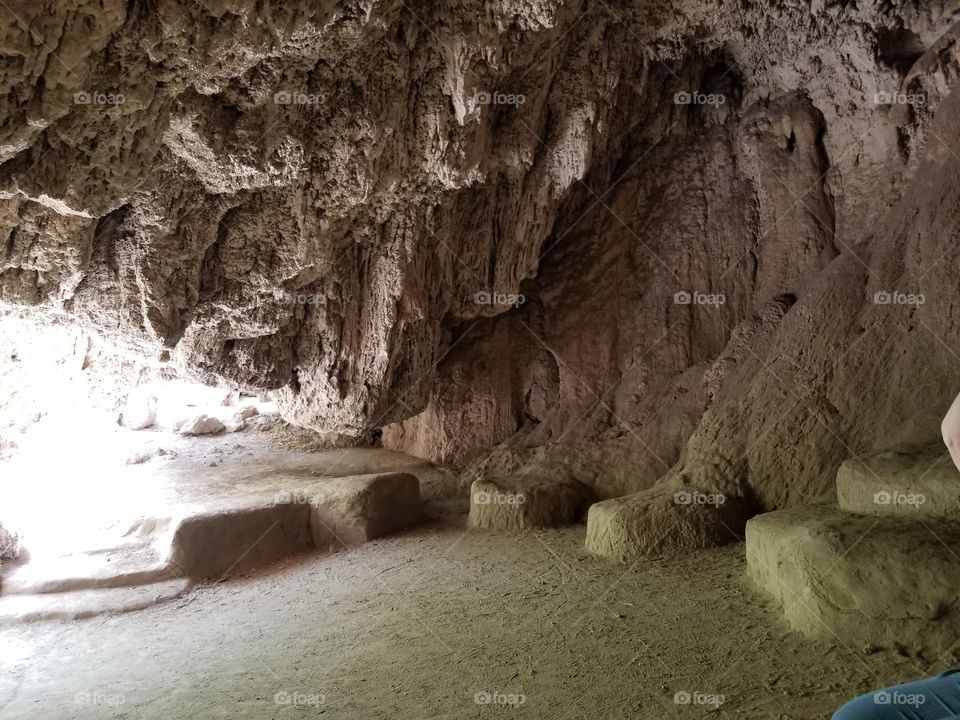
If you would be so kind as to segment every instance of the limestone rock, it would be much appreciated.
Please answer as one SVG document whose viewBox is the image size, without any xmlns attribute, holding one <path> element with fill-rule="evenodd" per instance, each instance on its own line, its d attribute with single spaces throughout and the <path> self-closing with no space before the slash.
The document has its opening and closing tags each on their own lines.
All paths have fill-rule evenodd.
<svg viewBox="0 0 960 720">
<path fill-rule="evenodd" d="M 679 484 L 662 484 L 637 493 L 604 501 L 591 506 L 587 518 L 586 548 L 593 553 L 623 562 L 642 555 L 665 555 L 683 551 L 717 546 L 741 539 L 746 520 L 752 515 L 752 507 L 743 497 Z"/>
<path fill-rule="evenodd" d="M 473 482 L 470 489 L 469 523 L 471 527 L 483 529 L 512 530 L 536 527 L 549 527 L 571 523 L 581 517 L 591 498 L 590 490 L 576 480 L 516 475 L 496 478 L 479 479 Z"/>
<path fill-rule="evenodd" d="M 845 461 L 840 467 L 837 476 L 837 495 L 840 508 L 848 512 L 876 515 L 893 515 L 918 518 L 934 518 L 960 520 L 960 474 L 941 444 L 883 450 Z"/>
<path fill-rule="evenodd" d="M 229 433 L 241 431 L 246 428 L 248 420 L 258 415 L 258 409 L 252 406 L 246 406 L 234 412 L 226 415 L 220 418 L 224 426 L 224 430 Z"/>
<path fill-rule="evenodd" d="M 159 3 L 77 2 L 14 3 L 18 19 L 0 27 L 6 55 L 0 139 L 0 301 L 42 318 L 68 316 L 133 353 L 170 356 L 170 364 L 207 383 L 275 397 L 287 421 L 361 443 L 381 428 L 384 445 L 463 466 L 493 454 L 492 474 L 507 474 L 530 461 L 576 478 L 606 498 L 646 490 L 675 471 L 730 459 L 759 507 L 784 507 L 832 492 L 836 469 L 850 454 L 937 437 L 939 417 L 960 385 L 958 363 L 944 348 L 960 346 L 956 237 L 960 132 L 960 27 L 948 3 L 631 3 L 613 10 L 565 0 L 409 4 L 308 2 Z"/>
<path fill-rule="evenodd" d="M 21 549 L 19 539 L 17 535 L 0 524 L 0 562 L 16 559 L 20 555 Z"/>
<path fill-rule="evenodd" d="M 954 646 L 960 627 L 960 612 L 956 611 L 960 594 L 960 567 L 953 549 L 960 543 L 960 524 L 953 522 L 917 522 L 902 518 L 848 514 L 827 503 L 762 514 L 750 520 L 746 528 L 746 548 L 748 568 L 754 583 L 773 598 L 781 607 L 790 625 L 800 632 L 852 647 L 905 645 L 926 650 L 938 657 Z"/>
<path fill-rule="evenodd" d="M 132 430 L 141 430 L 152 427 L 155 423 L 157 418 L 157 399 L 153 396 L 131 397 L 122 410 L 120 424 Z"/>
<path fill-rule="evenodd" d="M 419 482 L 416 476 L 402 472 L 388 472 L 370 475 L 350 476 L 326 480 L 305 494 L 310 498 L 310 528 L 314 545 L 319 548 L 334 548 L 351 547 L 416 524 L 422 517 Z"/>
<path fill-rule="evenodd" d="M 178 521 L 173 531 L 167 561 L 188 576 L 197 578 L 218 577 L 243 573 L 268 564 L 283 557 L 315 548 L 324 550 L 349 548 L 414 524 L 422 518 L 418 478 L 411 473 L 386 472 L 366 475 L 324 478 L 305 485 L 290 486 L 269 499 L 237 500 L 233 505 L 208 511 L 190 512 Z"/>
<path fill-rule="evenodd" d="M 258 409 L 251 405 L 241 407 L 235 414 L 235 417 L 245 420 L 252 418 L 258 415 L 259 413 Z"/>
<path fill-rule="evenodd" d="M 196 435 L 215 434 L 221 432 L 225 429 L 224 424 L 220 419 L 202 414 L 185 421 L 179 428 L 180 435 Z"/>
<path fill-rule="evenodd" d="M 215 578 L 239 574 L 264 566 L 289 555 L 308 550 L 313 547 L 309 526 L 309 510 L 305 505 L 264 503 L 211 512 L 192 514 L 180 521 L 174 531 L 167 562 L 187 576 L 197 578 Z"/>
</svg>

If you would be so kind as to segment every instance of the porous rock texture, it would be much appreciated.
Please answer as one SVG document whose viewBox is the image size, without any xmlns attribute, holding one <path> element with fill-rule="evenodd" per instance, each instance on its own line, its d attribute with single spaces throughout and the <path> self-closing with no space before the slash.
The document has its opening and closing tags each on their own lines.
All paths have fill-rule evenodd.
<svg viewBox="0 0 960 720">
<path fill-rule="evenodd" d="M 315 548 L 326 550 L 355 547 L 373 539 L 413 525 L 422 519 L 420 485 L 417 476 L 404 472 L 384 472 L 363 475 L 325 478 L 282 491 L 271 498 L 252 502 L 235 500 L 213 510 L 189 513 L 178 520 L 172 534 L 167 561 L 186 575 L 199 578 L 238 574 L 270 563 L 284 557 Z M 249 548 L 239 554 L 238 548 Z"/>
<path fill-rule="evenodd" d="M 303 504 L 288 504 L 263 503 L 259 506 L 216 511 L 204 514 L 191 515 L 179 521 L 173 535 L 167 561 L 184 575 L 202 578 L 238 574 L 312 548 L 308 507 Z M 249 548 L 247 552 L 237 553 L 238 548 Z"/>
<path fill-rule="evenodd" d="M 482 529 L 515 530 L 539 527 L 552 527 L 577 521 L 590 503 L 591 493 L 587 487 L 577 481 L 566 478 L 546 478 L 522 475 L 477 480 L 472 483 L 470 490 L 470 505 L 468 522 L 471 527 Z"/>
<path fill-rule="evenodd" d="M 745 524 L 751 516 L 751 505 L 743 495 L 704 491 L 697 487 L 674 479 L 656 485 L 645 490 L 594 504 L 589 509 L 586 540 L 587 549 L 597 554 L 627 562 L 640 555 L 665 555 L 700 548 L 720 545 L 743 538 Z"/>
<path fill-rule="evenodd" d="M 189 420 L 181 426 L 179 432 L 184 435 L 196 435 L 215 434 L 224 430 L 224 424 L 217 418 L 201 414 Z"/>
<path fill-rule="evenodd" d="M 0 523 L 0 565 L 4 561 L 16 559 L 20 553 L 20 545 L 16 534 L 6 529 Z"/>
<path fill-rule="evenodd" d="M 847 512 L 881 516 L 893 515 L 923 519 L 927 518 L 960 521 L 960 473 L 940 444 L 887 449 L 845 461 L 839 468 L 837 476 L 837 498 L 840 509 Z"/>
<path fill-rule="evenodd" d="M 490 475 L 533 471 L 574 477 L 609 497 L 698 478 L 699 485 L 769 510 L 830 493 L 840 460 L 899 442 L 929 441 L 960 381 L 956 238 L 960 223 L 960 98 L 957 93 L 960 2 L 641 2 L 530 0 L 436 2 L 157 2 L 13 0 L 0 9 L 5 62 L 0 70 L 0 300 L 42 314 L 65 313 L 152 357 L 166 358 L 195 376 L 254 392 L 273 390 L 288 421 L 327 433 L 358 439 L 381 427 L 383 444 Z"/>
<path fill-rule="evenodd" d="M 310 498 L 310 528 L 314 546 L 321 548 L 334 548 L 355 547 L 372 539 L 413 525 L 422 519 L 420 484 L 416 475 L 404 472 L 386 472 L 359 476 L 349 476 L 325 481 L 320 487 L 304 491 Z"/>
<path fill-rule="evenodd" d="M 901 517 L 876 517 L 846 514 L 828 503 L 765 513 L 750 520 L 746 528 L 746 558 L 752 580 L 778 602 L 792 628 L 810 635 L 825 638 L 849 648 L 898 644 L 912 652 L 928 652 L 937 658 L 953 647 L 960 629 L 960 614 L 956 610 L 960 572 L 953 549 L 960 540 L 960 523 L 941 521 L 926 525 Z"/>
</svg>

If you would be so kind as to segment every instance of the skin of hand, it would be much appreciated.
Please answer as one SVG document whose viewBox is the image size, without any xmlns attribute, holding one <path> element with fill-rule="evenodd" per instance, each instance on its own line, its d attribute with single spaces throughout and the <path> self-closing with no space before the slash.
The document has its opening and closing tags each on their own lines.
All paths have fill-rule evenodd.
<svg viewBox="0 0 960 720">
<path fill-rule="evenodd" d="M 948 450 L 955 465 L 960 469 L 960 395 L 958 395 L 942 421 L 941 428 L 943 439 Z"/>
</svg>

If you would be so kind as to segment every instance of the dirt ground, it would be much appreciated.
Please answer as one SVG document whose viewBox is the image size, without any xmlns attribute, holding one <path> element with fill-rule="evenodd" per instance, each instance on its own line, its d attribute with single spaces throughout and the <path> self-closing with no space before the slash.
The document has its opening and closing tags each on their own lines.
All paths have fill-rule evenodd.
<svg viewBox="0 0 960 720">
<path fill-rule="evenodd" d="M 809 641 L 789 631 L 775 609 L 747 583 L 741 544 L 669 560 L 642 560 L 631 566 L 614 565 L 585 554 L 583 526 L 521 534 L 466 531 L 461 515 L 447 515 L 405 535 L 375 541 L 351 552 L 296 557 L 265 573 L 198 588 L 179 601 L 132 614 L 68 623 L 44 623 L 0 629 L 0 718 L 298 718 L 317 715 L 335 718 L 479 718 L 519 716 L 548 720 L 567 718 L 650 719 L 698 717 L 807 720 L 826 717 L 849 696 L 948 667 L 956 658 L 928 659 Z"/>
</svg>

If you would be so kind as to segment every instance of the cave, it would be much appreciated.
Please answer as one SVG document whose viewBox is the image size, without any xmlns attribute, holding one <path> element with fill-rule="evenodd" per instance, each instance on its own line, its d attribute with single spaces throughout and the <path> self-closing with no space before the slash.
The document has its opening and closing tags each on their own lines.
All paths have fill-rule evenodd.
<svg viewBox="0 0 960 720">
<path fill-rule="evenodd" d="M 743 720 L 948 720 L 960 711 L 960 370 L 960 2 L 643 2 L 639 0 L 359 1 L 8 0 L 0 3 L 0 531 L 0 718 L 538 718 L 737 718 Z"/>
</svg>

